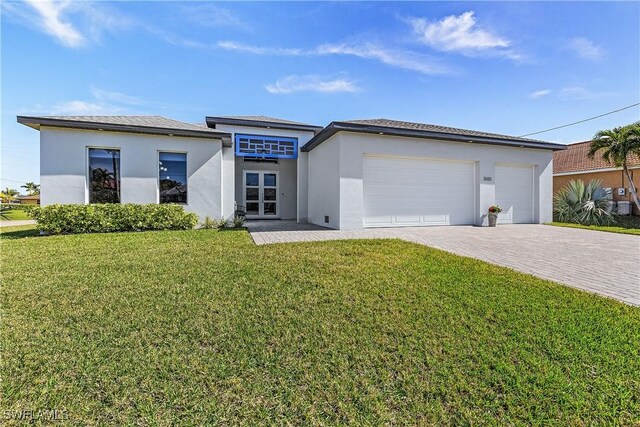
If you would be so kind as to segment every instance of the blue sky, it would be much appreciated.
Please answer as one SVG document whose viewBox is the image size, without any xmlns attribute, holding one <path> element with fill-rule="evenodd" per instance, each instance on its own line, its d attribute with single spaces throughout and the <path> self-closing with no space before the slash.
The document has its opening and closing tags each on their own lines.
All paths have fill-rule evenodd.
<svg viewBox="0 0 640 427">
<path fill-rule="evenodd" d="M 357 2 L 324 3 L 98 2 L 2 2 L 1 25 L 2 187 L 21 185 L 10 181 L 39 181 L 39 133 L 16 123 L 16 115 L 71 115 L 156 114 L 191 122 L 202 122 L 205 115 L 265 115 L 322 125 L 338 120 L 384 117 L 518 135 L 572 122 L 635 103 L 640 99 L 640 3 L 462 2 L 455 3 Z M 636 107 L 597 120 L 536 136 L 545 140 L 566 143 L 588 139 L 598 130 L 640 120 L 640 109 Z"/>
</svg>

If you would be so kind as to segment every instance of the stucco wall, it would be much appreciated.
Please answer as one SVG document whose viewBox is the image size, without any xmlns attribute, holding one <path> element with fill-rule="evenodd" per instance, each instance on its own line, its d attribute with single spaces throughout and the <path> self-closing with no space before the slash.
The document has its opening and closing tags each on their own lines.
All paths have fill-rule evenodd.
<svg viewBox="0 0 640 427">
<path fill-rule="evenodd" d="M 158 203 L 159 198 L 158 179 L 158 151 L 187 152 L 187 168 L 188 204 L 184 206 L 185 210 L 195 212 L 200 217 L 209 216 L 217 218 L 222 215 L 222 146 L 221 140 L 213 139 L 174 137 L 167 136 L 52 128 L 42 127 L 40 141 L 41 202 L 43 206 L 56 203 L 72 203 L 83 204 L 88 202 L 87 176 L 88 170 L 87 149 L 90 147 L 99 148 L 103 147 L 120 149 L 121 187 L 121 203 Z"/>
<path fill-rule="evenodd" d="M 316 223 L 321 216 L 321 211 L 334 210 L 339 212 L 339 221 L 332 221 L 329 226 L 342 229 L 357 229 L 363 227 L 363 155 L 368 154 L 472 161 L 476 162 L 476 186 L 475 191 L 476 217 L 475 221 L 476 225 L 486 224 L 486 213 L 489 206 L 495 203 L 495 163 L 528 164 L 534 165 L 534 221 L 542 223 L 552 220 L 552 151 L 532 149 L 440 141 L 367 134 L 340 132 L 321 144 L 309 153 L 309 221 Z M 325 169 L 325 182 L 315 183 L 319 178 L 317 171 Z M 336 184 L 339 189 L 339 200 L 332 196 Z M 335 183 L 336 165 L 339 178 Z M 492 181 L 484 181 L 484 177 L 490 177 Z"/>
<path fill-rule="evenodd" d="M 278 216 L 282 219 L 297 219 L 297 173 L 296 160 L 292 159 L 280 159 L 278 163 L 245 162 L 242 157 L 236 157 L 235 162 L 235 199 L 239 205 L 244 205 L 243 198 L 243 171 L 278 171 Z"/>
<path fill-rule="evenodd" d="M 236 158 L 234 153 L 233 172 L 234 180 L 233 197 L 237 204 L 243 205 L 243 170 L 252 170 L 279 171 L 279 217 L 283 219 L 295 219 L 305 222 L 307 217 L 307 170 L 306 153 L 298 153 L 300 159 L 280 159 L 278 164 L 245 162 L 241 157 Z M 315 133 L 308 131 L 301 131 L 256 127 L 228 125 L 216 125 L 216 129 L 232 134 L 232 140 L 235 145 L 235 133 L 243 134 L 271 136 L 293 137 L 298 139 L 298 149 L 313 137 Z"/>
<path fill-rule="evenodd" d="M 633 203 L 629 190 L 629 181 L 622 170 L 612 170 L 614 171 L 595 172 L 575 174 L 565 175 L 555 175 L 553 178 L 553 184 L 554 194 L 565 186 L 570 180 L 581 180 L 586 183 L 592 180 L 597 179 L 601 181 L 604 188 L 613 188 L 613 199 L 616 201 L 630 201 L 634 210 L 634 214 L 639 215 L 640 213 Z M 640 189 L 640 169 L 631 169 L 632 179 L 637 189 Z M 618 188 L 626 188 L 626 196 L 618 196 L 617 191 Z"/>
<path fill-rule="evenodd" d="M 337 134 L 315 148 L 308 153 L 308 222 L 336 229 L 340 228 L 340 201 L 341 197 L 340 178 L 340 134 Z M 329 222 L 325 222 L 325 216 L 329 216 Z"/>
</svg>

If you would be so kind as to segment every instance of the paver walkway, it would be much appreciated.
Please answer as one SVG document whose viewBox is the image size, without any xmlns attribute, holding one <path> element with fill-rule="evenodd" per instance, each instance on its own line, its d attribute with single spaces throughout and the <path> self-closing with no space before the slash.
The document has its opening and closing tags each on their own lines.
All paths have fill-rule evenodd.
<svg viewBox="0 0 640 427">
<path fill-rule="evenodd" d="M 397 238 L 445 250 L 456 254 L 475 258 L 591 292 L 617 299 L 630 304 L 640 306 L 640 236 L 540 225 L 505 225 L 494 228 L 465 226 L 447 227 L 420 227 L 367 229 L 350 231 L 333 230 L 309 224 L 299 224 L 287 221 L 247 221 L 247 226 L 255 243 L 259 245 L 264 244 L 292 242 L 348 239 Z"/>
<path fill-rule="evenodd" d="M 7 221 L 0 221 L 0 227 L 11 227 L 18 226 L 31 225 L 36 223 L 35 220 L 11 220 Z"/>
</svg>

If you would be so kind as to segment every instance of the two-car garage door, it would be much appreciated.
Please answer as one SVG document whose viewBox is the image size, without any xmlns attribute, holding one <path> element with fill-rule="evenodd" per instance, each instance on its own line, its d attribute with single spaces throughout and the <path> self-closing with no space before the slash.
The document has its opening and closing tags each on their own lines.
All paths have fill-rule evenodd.
<svg viewBox="0 0 640 427">
<path fill-rule="evenodd" d="M 363 166 L 364 227 L 426 226 L 431 225 L 463 225 L 475 223 L 475 162 L 453 161 L 435 159 L 365 156 Z M 497 164 L 495 168 L 495 191 L 496 203 L 505 210 L 498 217 L 500 223 L 533 223 L 533 167 L 528 165 Z"/>
<path fill-rule="evenodd" d="M 458 225 L 474 223 L 474 183 L 475 169 L 474 162 L 462 162 L 416 158 L 398 158 L 365 156 L 363 165 L 364 227 L 422 226 L 429 225 Z"/>
</svg>

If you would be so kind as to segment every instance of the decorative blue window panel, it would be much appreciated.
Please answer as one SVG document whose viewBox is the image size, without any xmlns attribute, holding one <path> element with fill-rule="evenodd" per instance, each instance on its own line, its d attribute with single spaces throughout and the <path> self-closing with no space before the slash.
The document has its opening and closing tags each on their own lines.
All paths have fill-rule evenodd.
<svg viewBox="0 0 640 427">
<path fill-rule="evenodd" d="M 246 157 L 267 158 L 273 158 L 296 159 L 297 155 L 298 142 L 297 138 L 270 136 L 265 136 L 241 134 L 235 134 L 235 152 L 236 156 Z"/>
</svg>

